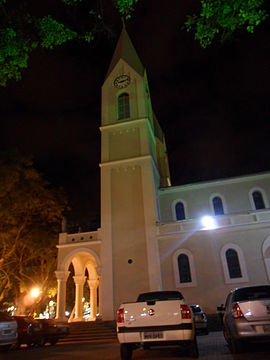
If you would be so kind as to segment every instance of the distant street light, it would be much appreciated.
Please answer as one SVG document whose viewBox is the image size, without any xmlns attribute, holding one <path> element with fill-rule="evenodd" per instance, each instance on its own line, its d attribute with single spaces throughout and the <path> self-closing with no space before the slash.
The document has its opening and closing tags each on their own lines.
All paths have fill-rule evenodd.
<svg viewBox="0 0 270 360">
<path fill-rule="evenodd" d="M 30 291 L 30 296 L 33 298 L 38 298 L 41 293 L 40 289 L 36 287 L 37 288 L 32 288 Z"/>
</svg>

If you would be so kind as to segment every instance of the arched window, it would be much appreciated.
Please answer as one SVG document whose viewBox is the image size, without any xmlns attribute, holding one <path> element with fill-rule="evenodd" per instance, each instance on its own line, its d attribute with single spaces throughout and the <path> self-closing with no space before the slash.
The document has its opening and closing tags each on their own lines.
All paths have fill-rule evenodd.
<svg viewBox="0 0 270 360">
<path fill-rule="evenodd" d="M 232 243 L 228 243 L 222 247 L 220 254 L 223 267 L 225 282 L 227 284 L 240 283 L 244 283 L 249 281 L 247 270 L 245 262 L 244 254 L 242 250 L 238 245 Z"/>
<path fill-rule="evenodd" d="M 230 278 L 233 279 L 237 278 L 241 278 L 242 276 L 239 260 L 238 255 L 236 250 L 229 248 L 226 252 L 226 258 L 229 274 Z"/>
<path fill-rule="evenodd" d="M 175 284 L 176 288 L 191 287 L 196 287 L 197 285 L 197 279 L 196 274 L 194 257 L 191 251 L 187 249 L 181 248 L 175 251 L 173 255 L 173 268 L 174 272 Z"/>
<path fill-rule="evenodd" d="M 257 210 L 261 209 L 265 209 L 265 206 L 262 194 L 260 191 L 254 191 L 252 194 L 253 202 L 254 200 L 255 209 Z"/>
<path fill-rule="evenodd" d="M 119 95 L 118 100 L 118 120 L 119 120 L 131 117 L 130 116 L 130 107 L 129 98 L 129 94 L 125 93 Z"/>
<path fill-rule="evenodd" d="M 190 267 L 189 260 L 188 256 L 185 254 L 180 254 L 178 257 L 178 267 L 180 283 L 187 283 L 192 282 Z"/>
<path fill-rule="evenodd" d="M 185 217 L 185 213 L 184 204 L 181 202 L 177 202 L 176 206 L 175 204 L 176 220 L 183 220 L 187 217 Z"/>
<path fill-rule="evenodd" d="M 213 207 L 215 215 L 224 215 L 224 211 L 222 199 L 218 196 L 216 196 L 212 199 Z"/>
</svg>

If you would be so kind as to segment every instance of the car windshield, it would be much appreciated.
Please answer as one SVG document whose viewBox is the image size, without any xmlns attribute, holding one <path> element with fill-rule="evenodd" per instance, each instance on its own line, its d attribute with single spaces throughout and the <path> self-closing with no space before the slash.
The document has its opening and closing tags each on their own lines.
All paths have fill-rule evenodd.
<svg viewBox="0 0 270 360">
<path fill-rule="evenodd" d="M 0 321 L 11 321 L 12 319 L 8 314 L 4 312 L 0 312 Z"/>
<path fill-rule="evenodd" d="M 19 323 L 21 324 L 28 323 L 28 324 L 32 322 L 32 319 L 26 316 L 14 316 L 15 320 Z"/>
<path fill-rule="evenodd" d="M 195 305 L 190 305 L 191 309 L 192 309 L 193 313 L 200 313 L 202 311 L 200 307 L 201 306 Z"/>
<path fill-rule="evenodd" d="M 263 299 L 270 299 L 270 286 L 254 286 L 256 287 L 252 287 L 237 289 L 234 294 L 234 298 L 233 301 L 236 302 L 245 301 L 249 301 Z"/>
<path fill-rule="evenodd" d="M 176 291 L 164 291 L 160 292 L 153 292 L 140 294 L 138 297 L 137 302 L 141 302 L 158 301 L 179 300 L 183 300 L 183 296 L 180 292 Z"/>
</svg>

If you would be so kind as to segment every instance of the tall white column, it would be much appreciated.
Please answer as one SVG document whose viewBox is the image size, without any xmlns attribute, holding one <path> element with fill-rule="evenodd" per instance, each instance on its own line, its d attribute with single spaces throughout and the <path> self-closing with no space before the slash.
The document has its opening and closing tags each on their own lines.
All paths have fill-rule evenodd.
<svg viewBox="0 0 270 360">
<path fill-rule="evenodd" d="M 60 321 L 62 321 L 66 320 L 65 314 L 66 302 L 66 282 L 68 277 L 70 273 L 70 271 L 60 270 L 56 271 L 55 270 L 55 274 L 57 279 L 58 288 L 57 295 L 57 302 L 56 319 Z"/>
<path fill-rule="evenodd" d="M 82 301 L 83 295 L 83 288 L 85 281 L 86 277 L 84 276 L 79 275 L 77 276 L 73 276 L 74 281 L 75 285 L 75 316 L 73 321 L 83 321 L 83 305 Z"/>
<path fill-rule="evenodd" d="M 101 266 L 97 267 L 96 269 L 98 277 L 98 306 L 99 314 L 99 318 L 102 318 L 102 281 L 101 270 Z"/>
<path fill-rule="evenodd" d="M 87 281 L 90 289 L 90 300 L 91 314 L 90 321 L 92 321 L 96 320 L 97 308 L 97 296 L 98 280 L 96 279 L 92 279 Z"/>
<path fill-rule="evenodd" d="M 100 274 L 99 279 L 99 287 L 98 285 L 99 293 L 98 291 L 99 297 L 98 305 L 99 309 L 99 318 L 103 319 L 102 318 L 102 278 Z"/>
</svg>

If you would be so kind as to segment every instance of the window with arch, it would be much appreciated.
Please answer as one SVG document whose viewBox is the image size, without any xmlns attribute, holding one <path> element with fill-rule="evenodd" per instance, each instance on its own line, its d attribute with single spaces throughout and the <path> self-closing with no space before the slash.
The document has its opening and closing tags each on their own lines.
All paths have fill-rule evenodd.
<svg viewBox="0 0 270 360">
<path fill-rule="evenodd" d="M 217 196 L 215 196 L 212 200 L 213 208 L 215 215 L 224 215 L 224 210 L 223 203 L 221 197 Z"/>
<path fill-rule="evenodd" d="M 176 287 L 193 287 L 197 285 L 195 266 L 194 258 L 192 252 L 186 249 L 178 249 L 173 255 L 173 266 L 174 270 L 175 280 Z"/>
<path fill-rule="evenodd" d="M 180 254 L 178 257 L 178 267 L 180 283 L 188 283 L 192 281 L 190 268 L 189 259 L 187 255 L 185 254 Z"/>
<path fill-rule="evenodd" d="M 185 208 L 183 202 L 177 202 L 175 206 L 176 220 L 184 220 L 186 218 L 185 213 Z"/>
<path fill-rule="evenodd" d="M 131 117 L 130 116 L 130 107 L 129 94 L 127 93 L 123 93 L 118 96 L 118 120 L 119 120 Z"/>
<path fill-rule="evenodd" d="M 220 255 L 221 255 L 221 259 L 223 267 L 224 275 L 225 279 L 225 283 L 229 284 L 232 283 L 239 283 L 248 282 L 248 275 L 247 271 L 243 252 L 241 248 L 237 245 L 232 243 L 228 243 L 222 247 Z"/>
<path fill-rule="evenodd" d="M 265 205 L 262 193 L 259 191 L 257 190 L 252 192 L 252 196 L 254 204 L 256 210 L 263 209 L 265 209 Z"/>
<path fill-rule="evenodd" d="M 239 278 L 243 276 L 242 275 L 239 260 L 238 255 L 236 250 L 231 248 L 227 250 L 225 254 L 226 256 L 227 265 L 229 273 L 229 275 L 231 279 L 235 278 Z"/>
</svg>

